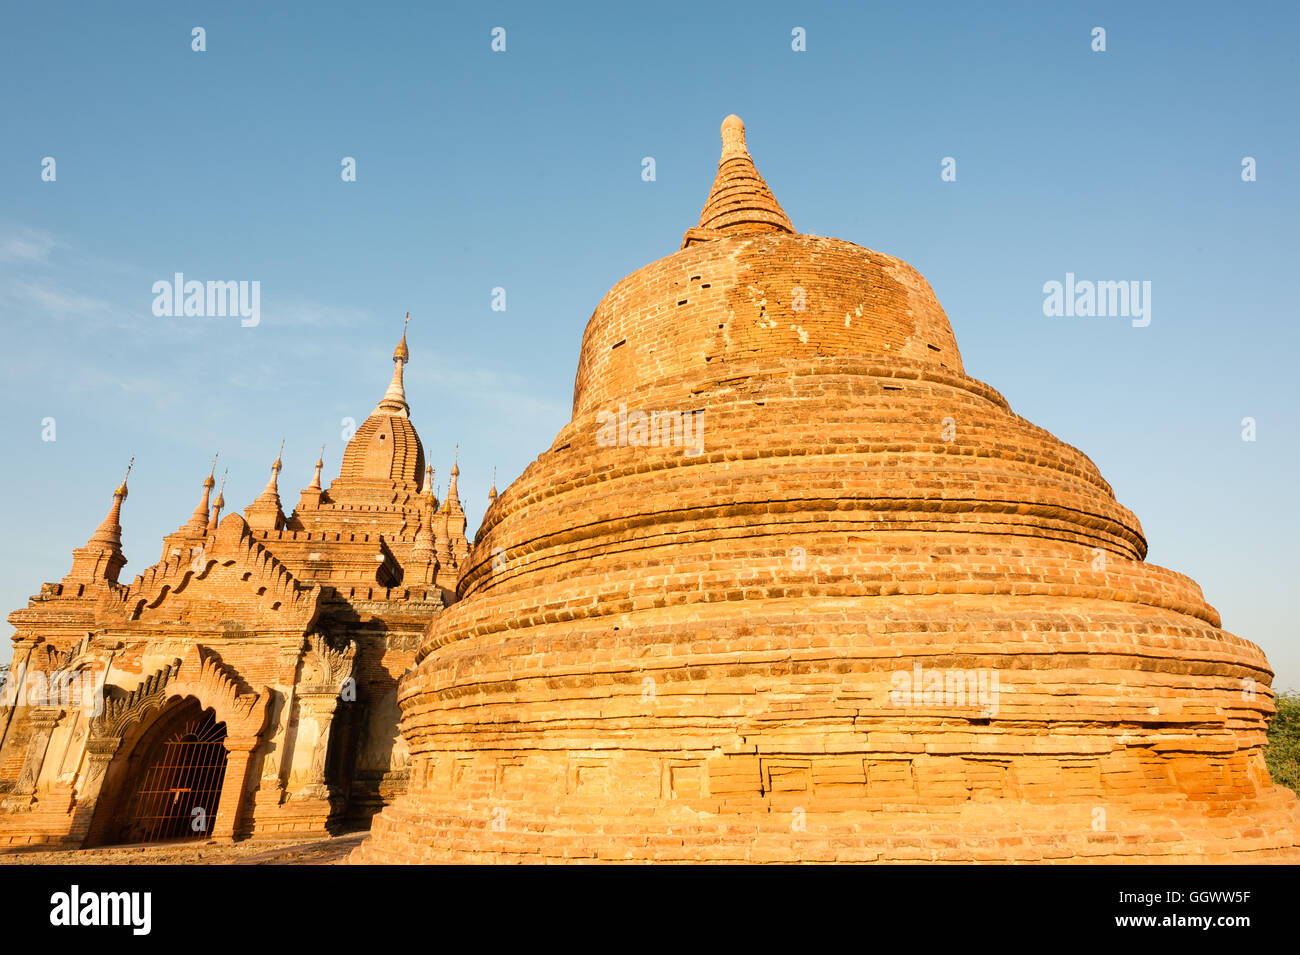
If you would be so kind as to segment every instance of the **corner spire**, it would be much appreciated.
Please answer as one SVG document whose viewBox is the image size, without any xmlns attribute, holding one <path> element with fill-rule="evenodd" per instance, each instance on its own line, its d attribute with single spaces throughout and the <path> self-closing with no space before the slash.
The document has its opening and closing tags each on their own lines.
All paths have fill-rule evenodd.
<svg viewBox="0 0 1300 955">
<path fill-rule="evenodd" d="M 734 235 L 780 232 L 794 235 L 795 229 L 756 168 L 747 149 L 744 124 L 735 114 L 727 116 L 721 127 L 722 150 L 717 174 L 697 227 L 688 230 L 683 239 L 682 248 L 702 242 Z"/>
<path fill-rule="evenodd" d="M 406 312 L 402 336 L 393 354 L 395 368 L 392 379 L 385 394 L 377 406 L 374 413 L 382 412 L 409 417 L 409 408 L 404 391 L 403 368 L 409 360 L 409 351 L 406 341 L 406 327 L 409 323 L 410 313 Z"/>
<path fill-rule="evenodd" d="M 212 504 L 211 516 L 208 527 L 215 530 L 218 524 L 221 511 L 225 506 L 224 493 L 224 488 L 228 474 L 228 467 L 223 474 L 223 478 L 215 500 Z"/>
<path fill-rule="evenodd" d="M 460 471 L 458 464 L 458 444 L 456 448 L 446 499 L 442 502 L 442 510 L 451 513 L 461 513 L 462 509 L 458 494 L 458 478 Z"/>
<path fill-rule="evenodd" d="M 283 438 L 280 449 L 271 467 L 271 476 L 259 500 L 273 496 L 278 502 L 278 475 L 282 468 L 282 455 L 284 444 Z"/>
<path fill-rule="evenodd" d="M 322 444 L 315 466 L 314 475 L 311 483 L 309 484 L 308 489 L 317 491 L 321 490 L 321 474 L 323 466 L 323 452 L 326 446 Z"/>
<path fill-rule="evenodd" d="M 103 582 L 116 585 L 121 568 L 127 563 L 121 548 L 121 506 L 128 494 L 127 484 L 134 462 L 133 456 L 123 480 L 114 493 L 113 502 L 107 515 L 84 546 L 73 551 L 73 565 L 68 575 L 64 578 L 64 583 L 80 583 Z"/>
<path fill-rule="evenodd" d="M 282 467 L 282 454 L 284 443 L 282 439 L 281 449 L 271 467 L 271 476 L 262 494 L 244 510 L 245 518 L 250 528 L 257 530 L 280 530 L 285 522 L 278 491 L 278 475 Z"/>
<path fill-rule="evenodd" d="M 219 451 L 213 459 L 209 475 L 204 479 L 202 496 L 187 523 L 180 528 L 180 532 L 191 536 L 200 537 L 206 536 L 209 526 L 209 502 L 212 489 L 215 485 L 215 465 L 219 457 Z"/>
<path fill-rule="evenodd" d="M 121 530 L 120 517 L 122 503 L 128 495 L 128 483 L 129 475 L 133 469 L 134 457 L 132 457 L 125 474 L 123 480 L 114 493 L 114 499 L 109 512 L 92 536 L 89 543 L 97 543 L 120 548 L 121 538 Z"/>
</svg>

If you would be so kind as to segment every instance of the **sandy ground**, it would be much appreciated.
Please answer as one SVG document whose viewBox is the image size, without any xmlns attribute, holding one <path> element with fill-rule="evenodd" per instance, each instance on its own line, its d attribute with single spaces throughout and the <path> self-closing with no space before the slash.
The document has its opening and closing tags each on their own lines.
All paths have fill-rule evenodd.
<svg viewBox="0 0 1300 955">
<path fill-rule="evenodd" d="M 78 850 L 45 851 L 15 850 L 0 852 L 0 865 L 195 865 L 321 865 L 338 864 L 364 839 L 367 833 L 357 832 L 322 839 L 318 837 L 293 840 L 248 840 L 237 843 L 176 843 L 160 845 L 137 845 Z"/>
</svg>

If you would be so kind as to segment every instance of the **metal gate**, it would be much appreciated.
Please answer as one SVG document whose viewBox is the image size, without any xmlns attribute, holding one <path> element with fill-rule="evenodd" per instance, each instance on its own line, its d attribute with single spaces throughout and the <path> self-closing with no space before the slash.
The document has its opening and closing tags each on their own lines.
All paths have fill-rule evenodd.
<svg viewBox="0 0 1300 955">
<path fill-rule="evenodd" d="M 213 713 L 209 712 L 199 717 L 188 720 L 161 740 L 154 758 L 142 771 L 132 813 L 131 839 L 148 842 L 208 838 L 214 822 L 226 769 L 226 724 L 217 722 Z"/>
</svg>

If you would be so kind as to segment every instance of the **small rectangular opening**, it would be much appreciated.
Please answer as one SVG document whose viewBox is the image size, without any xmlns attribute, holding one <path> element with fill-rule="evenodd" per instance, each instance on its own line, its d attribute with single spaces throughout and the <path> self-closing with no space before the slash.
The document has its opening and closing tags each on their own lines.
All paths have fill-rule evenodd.
<svg viewBox="0 0 1300 955">
<path fill-rule="evenodd" d="M 626 339 L 622 339 L 611 346 L 611 350 L 615 349 L 621 346 L 626 343 Z"/>
</svg>

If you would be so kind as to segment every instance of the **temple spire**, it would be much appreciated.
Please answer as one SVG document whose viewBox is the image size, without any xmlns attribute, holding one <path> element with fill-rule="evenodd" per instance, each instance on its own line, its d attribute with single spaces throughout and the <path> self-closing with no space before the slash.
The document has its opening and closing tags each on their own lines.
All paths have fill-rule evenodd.
<svg viewBox="0 0 1300 955">
<path fill-rule="evenodd" d="M 128 495 L 128 483 L 129 475 L 133 469 L 134 457 L 132 457 L 125 474 L 123 480 L 114 493 L 114 500 L 107 515 L 92 536 L 89 543 L 98 543 L 120 547 L 121 539 L 121 531 L 120 516 L 122 503 Z"/>
<path fill-rule="evenodd" d="M 310 484 L 300 492 L 300 499 L 296 510 L 301 511 L 319 507 L 324 494 L 321 481 L 323 465 L 323 455 L 325 446 L 323 443 L 314 466 L 314 473 Z"/>
<path fill-rule="evenodd" d="M 73 551 L 73 564 L 69 573 L 64 579 L 64 584 L 98 582 L 117 583 L 120 570 L 127 562 L 121 548 L 121 506 L 128 494 L 128 481 L 134 462 L 133 456 L 123 480 L 114 493 L 113 502 L 107 515 L 84 546 Z"/>
<path fill-rule="evenodd" d="M 262 494 L 244 510 L 245 518 L 250 528 L 257 530 L 280 530 L 285 522 L 278 491 L 278 475 L 282 467 L 282 454 L 284 443 L 282 439 L 281 449 L 271 467 L 271 476 Z"/>
<path fill-rule="evenodd" d="M 734 235 L 765 233 L 795 234 L 794 228 L 755 166 L 746 146 L 744 123 L 735 114 L 727 116 L 721 125 L 722 150 L 717 174 L 697 227 L 688 230 L 683 240 L 682 248 L 702 242 Z"/>
<path fill-rule="evenodd" d="M 432 584 L 435 578 L 437 561 L 436 533 L 433 525 L 436 512 L 436 500 L 433 489 L 433 477 L 434 469 L 430 466 L 426 466 L 424 486 L 422 490 L 422 506 L 419 512 L 420 523 L 416 533 L 411 555 L 411 562 L 415 580 L 424 585 Z"/>
<path fill-rule="evenodd" d="M 488 496 L 490 505 L 495 502 L 498 496 L 498 493 L 495 482 L 496 474 L 496 468 L 494 465 L 492 482 Z"/>
<path fill-rule="evenodd" d="M 228 474 L 228 467 L 223 474 L 223 478 L 215 500 L 212 502 L 211 518 L 209 522 L 209 528 L 215 530 L 218 524 L 221 511 L 225 507 L 224 492 L 224 488 Z"/>
<path fill-rule="evenodd" d="M 274 495 L 278 501 L 278 475 L 282 468 L 282 454 L 285 441 L 282 439 L 280 449 L 271 467 L 271 476 L 265 489 L 262 496 Z"/>
<path fill-rule="evenodd" d="M 321 476 L 323 465 L 323 452 L 326 445 L 322 445 L 317 461 L 315 463 L 314 475 L 311 483 L 309 484 L 308 489 L 318 491 L 322 489 L 321 480 Z"/>
<path fill-rule="evenodd" d="M 406 341 L 406 325 L 409 324 L 410 314 L 408 311 L 405 317 L 402 336 L 394 352 L 393 359 L 395 367 L 392 379 L 385 394 L 375 409 L 375 413 L 384 412 L 409 417 L 409 410 L 404 391 L 403 368 L 409 360 L 409 351 Z"/>
<path fill-rule="evenodd" d="M 215 485 L 215 465 L 219 457 L 219 451 L 213 459 L 209 475 L 204 479 L 201 499 L 188 522 L 182 527 L 181 531 L 197 537 L 206 536 L 209 526 L 210 497 L 212 489 Z"/>
<path fill-rule="evenodd" d="M 431 510 L 436 510 L 437 499 L 434 490 L 434 479 L 436 472 L 435 468 L 431 465 L 426 465 L 426 471 L 423 492 L 427 504 Z"/>
<path fill-rule="evenodd" d="M 443 503 L 443 510 L 454 511 L 459 511 L 461 507 L 458 495 L 458 478 L 460 471 L 458 464 L 458 444 L 457 444 L 446 498 Z"/>
</svg>

